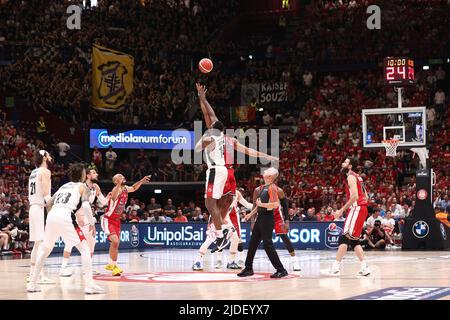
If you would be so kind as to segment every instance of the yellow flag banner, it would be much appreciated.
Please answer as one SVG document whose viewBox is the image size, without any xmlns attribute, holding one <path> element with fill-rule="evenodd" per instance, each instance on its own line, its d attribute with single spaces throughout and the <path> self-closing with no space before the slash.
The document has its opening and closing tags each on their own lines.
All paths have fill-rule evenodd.
<svg viewBox="0 0 450 320">
<path fill-rule="evenodd" d="M 133 90 L 134 74 L 134 58 L 130 55 L 117 51 L 112 50 L 98 45 L 93 45 L 92 58 L 92 96 L 91 103 L 95 109 L 107 111 L 117 111 L 124 103 Z"/>
</svg>

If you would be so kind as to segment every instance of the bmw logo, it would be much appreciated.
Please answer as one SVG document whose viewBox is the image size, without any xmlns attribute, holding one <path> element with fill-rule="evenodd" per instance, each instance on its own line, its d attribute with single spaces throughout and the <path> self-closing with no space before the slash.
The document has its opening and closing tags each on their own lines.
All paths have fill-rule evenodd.
<svg viewBox="0 0 450 320">
<path fill-rule="evenodd" d="M 429 225 L 424 221 L 418 221 L 416 222 L 415 222 L 412 228 L 412 231 L 414 235 L 418 238 L 423 238 L 427 236 L 429 232 Z"/>
<path fill-rule="evenodd" d="M 447 236 L 445 228 L 443 224 L 441 222 L 440 227 L 441 232 L 443 239 L 443 240 L 447 240 Z"/>
</svg>

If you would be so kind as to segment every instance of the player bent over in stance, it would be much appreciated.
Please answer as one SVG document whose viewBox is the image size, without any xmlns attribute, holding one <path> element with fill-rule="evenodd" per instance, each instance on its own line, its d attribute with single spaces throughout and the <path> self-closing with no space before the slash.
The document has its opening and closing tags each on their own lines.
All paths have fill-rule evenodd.
<svg viewBox="0 0 450 320">
<path fill-rule="evenodd" d="M 87 173 L 86 180 L 85 184 L 88 189 L 90 193 L 89 202 L 92 206 L 96 206 L 97 200 L 101 207 L 107 206 L 109 199 L 104 197 L 97 183 L 98 181 L 98 174 L 94 166 L 87 169 Z M 83 213 L 83 209 L 79 209 L 76 213 L 77 222 L 81 229 L 88 243 L 91 253 L 91 257 L 93 257 L 96 242 L 95 237 L 95 228 L 93 233 L 89 232 L 89 222 L 86 218 Z M 72 247 L 66 245 L 64 249 L 63 257 L 63 261 L 61 267 L 59 275 L 63 277 L 70 277 L 72 274 L 72 270 L 68 266 L 68 262 L 72 251 Z M 97 274 L 99 273 L 93 270 L 93 274 Z"/>
<path fill-rule="evenodd" d="M 70 166 L 69 175 L 71 182 L 64 184 L 53 196 L 49 202 L 49 206 L 53 206 L 49 212 L 47 220 L 43 244 L 39 246 L 35 268 L 30 281 L 27 287 L 27 292 L 39 292 L 40 288 L 37 285 L 38 277 L 46 259 L 53 249 L 57 239 L 61 236 L 66 245 L 77 247 L 81 255 L 85 284 L 85 294 L 91 294 L 104 293 L 103 289 L 94 283 L 92 276 L 92 263 L 89 246 L 83 233 L 76 222 L 75 217 L 75 213 L 79 208 L 83 208 L 84 214 L 89 223 L 89 232 L 95 231 L 95 223 L 89 201 L 90 192 L 83 183 L 86 177 L 86 172 L 83 164 L 77 163 Z"/>
<path fill-rule="evenodd" d="M 238 213 L 237 215 L 238 203 L 242 204 L 245 208 L 251 209 L 253 205 L 247 202 L 246 200 L 239 191 L 236 191 L 236 195 L 233 201 L 229 211 L 227 215 L 224 219 L 227 223 L 232 223 L 236 231 L 231 234 L 230 242 L 229 257 L 227 267 L 229 269 L 238 269 L 242 268 L 236 263 L 236 255 L 238 251 L 240 244 L 242 248 L 243 247 L 240 242 L 241 240 L 241 228 Z M 216 240 L 216 232 L 214 224 L 210 221 L 207 232 L 207 237 L 205 241 L 200 248 L 197 258 L 193 265 L 192 269 L 196 271 L 203 270 L 203 259 L 209 246 Z M 218 256 L 215 268 L 218 269 L 222 268 L 222 259 Z M 218 255 L 222 252 L 217 251 Z"/>
<path fill-rule="evenodd" d="M 335 217 L 340 218 L 347 209 L 348 213 L 345 221 L 343 233 L 339 240 L 339 246 L 336 257 L 336 260 L 329 271 L 323 272 L 323 274 L 331 276 L 340 276 L 340 270 L 341 262 L 347 251 L 349 245 L 353 246 L 355 253 L 360 261 L 361 266 L 358 275 L 365 276 L 370 275 L 370 270 L 366 263 L 363 250 L 360 241 L 363 226 L 368 214 L 367 204 L 368 202 L 368 196 L 364 184 L 363 179 L 352 170 L 357 169 L 358 163 L 358 158 L 346 158 L 342 165 L 342 172 L 346 174 L 347 179 L 346 190 L 347 203 L 340 209 L 335 212 Z"/>
<path fill-rule="evenodd" d="M 294 247 L 288 236 L 289 226 L 289 220 L 285 220 L 284 217 L 285 215 L 282 213 L 288 212 L 289 206 L 287 198 L 285 196 L 284 192 L 281 188 L 277 186 L 277 190 L 278 198 L 280 203 L 278 207 L 274 209 L 273 215 L 275 224 L 274 228 L 276 235 L 280 237 L 284 244 L 290 255 L 290 263 L 292 267 L 293 271 L 301 271 L 300 265 L 296 256 Z M 252 212 L 245 216 L 245 220 L 249 221 L 256 212 L 254 209 Z"/>
<path fill-rule="evenodd" d="M 120 242 L 120 217 L 125 208 L 128 198 L 128 194 L 137 191 L 143 183 L 149 182 L 151 176 L 146 176 L 132 186 L 130 187 L 125 185 L 126 180 L 124 176 L 120 174 L 116 174 L 112 180 L 115 186 L 111 193 L 111 197 L 108 203 L 108 207 L 101 219 L 101 225 L 103 230 L 107 236 L 107 238 L 110 242 L 110 247 L 109 251 L 110 259 L 109 263 L 105 267 L 106 270 L 112 271 L 112 276 L 119 276 L 124 271 L 117 266 L 118 251 Z"/>
<path fill-rule="evenodd" d="M 37 256 L 38 249 L 42 244 L 44 239 L 45 211 L 45 206 L 51 199 L 51 173 L 49 167 L 53 160 L 50 154 L 44 150 L 35 151 L 34 158 L 34 162 L 37 168 L 32 171 L 29 178 L 28 191 L 28 198 L 30 206 L 29 215 L 30 242 L 34 242 L 33 248 L 31 253 L 30 272 L 26 282 L 29 282 L 34 270 Z M 46 277 L 42 269 L 40 277 L 38 281 L 39 284 L 55 284 L 55 281 Z"/>
</svg>

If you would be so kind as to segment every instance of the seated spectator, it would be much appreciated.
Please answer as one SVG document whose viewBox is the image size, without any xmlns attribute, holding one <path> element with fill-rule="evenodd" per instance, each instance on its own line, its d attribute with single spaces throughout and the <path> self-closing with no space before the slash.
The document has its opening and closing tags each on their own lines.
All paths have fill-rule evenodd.
<svg viewBox="0 0 450 320">
<path fill-rule="evenodd" d="M 140 221 L 140 218 L 138 217 L 137 210 L 135 210 L 133 209 L 130 214 L 129 218 L 128 218 L 130 223 L 136 223 Z"/>
<path fill-rule="evenodd" d="M 195 211 L 195 203 L 192 201 L 190 201 L 188 207 L 183 210 L 183 214 L 189 219 L 193 216 L 192 215 Z"/>
<path fill-rule="evenodd" d="M 126 213 L 124 212 L 123 212 L 120 218 L 121 223 L 128 223 L 129 221 L 129 220 Z"/>
<path fill-rule="evenodd" d="M 157 212 L 160 215 L 162 212 L 161 205 L 157 203 L 156 204 L 156 200 L 153 196 L 150 200 L 150 204 L 147 207 L 147 209 L 150 215 L 152 215 Z"/>
<path fill-rule="evenodd" d="M 299 213 L 299 209 L 295 207 L 295 203 L 293 203 L 293 208 L 290 208 L 289 210 L 288 219 L 290 222 L 295 221 L 300 221 Z"/>
<path fill-rule="evenodd" d="M 175 222 L 188 222 L 188 219 L 183 215 L 183 211 L 180 209 L 178 209 L 177 212 L 176 217 L 172 220 Z"/>
<path fill-rule="evenodd" d="M 310 208 L 307 210 L 307 214 L 306 217 L 302 220 L 305 221 L 316 221 L 318 220 L 316 214 L 315 216 L 314 211 L 313 209 L 315 208 Z"/>
<path fill-rule="evenodd" d="M 166 221 L 165 217 L 161 216 L 160 217 L 160 212 L 156 211 L 150 219 L 150 222 L 154 223 L 153 222 L 157 223 L 162 222 L 166 222 Z"/>
<path fill-rule="evenodd" d="M 141 219 L 140 218 L 139 223 L 147 223 L 151 222 L 151 220 L 149 216 L 149 213 L 148 212 L 144 212 Z"/>
<path fill-rule="evenodd" d="M 380 221 L 381 224 L 382 218 L 380 215 L 380 209 L 378 208 L 376 208 L 371 216 L 367 219 L 366 224 L 366 226 L 368 230 L 369 233 L 374 226 L 374 222 L 376 221 Z"/>
<path fill-rule="evenodd" d="M 130 215 L 133 210 L 137 210 L 136 211 L 140 209 L 140 207 L 138 203 L 138 200 L 134 198 L 132 198 L 131 197 L 130 202 L 129 206 L 125 209 L 126 213 Z"/>
<path fill-rule="evenodd" d="M 385 249 L 386 245 L 386 234 L 381 225 L 381 221 L 377 220 L 376 220 L 372 229 L 372 230 L 368 231 L 368 237 L 369 237 L 368 241 L 368 245 L 370 248 L 379 249 Z"/>
<path fill-rule="evenodd" d="M 188 220 L 194 222 L 204 222 L 203 215 L 202 217 L 202 212 L 200 207 L 196 207 L 192 215 Z"/>
<path fill-rule="evenodd" d="M 175 216 L 176 208 L 172 203 L 172 199 L 168 198 L 170 199 L 167 199 L 167 203 L 164 207 L 164 212 L 166 216 L 173 217 Z"/>
<path fill-rule="evenodd" d="M 330 222 L 330 221 L 334 221 L 335 217 L 334 218 L 332 207 L 328 206 L 326 210 L 326 213 L 323 221 Z"/>
<path fill-rule="evenodd" d="M 388 210 L 385 215 L 385 217 L 382 221 L 382 227 L 384 230 L 386 234 L 386 244 L 394 244 L 394 242 L 392 238 L 394 229 L 395 227 L 395 221 L 392 217 L 392 215 L 391 211 Z"/>
<path fill-rule="evenodd" d="M 142 219 L 144 214 L 146 211 L 146 207 L 145 203 L 140 203 L 139 208 L 137 211 L 137 214 L 140 219 Z"/>
</svg>

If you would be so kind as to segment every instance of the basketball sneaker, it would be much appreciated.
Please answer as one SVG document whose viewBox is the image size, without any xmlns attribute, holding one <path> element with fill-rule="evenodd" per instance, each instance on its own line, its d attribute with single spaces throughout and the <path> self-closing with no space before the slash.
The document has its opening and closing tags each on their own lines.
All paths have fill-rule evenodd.
<svg viewBox="0 0 450 320">
<path fill-rule="evenodd" d="M 203 270 L 203 265 L 201 261 L 197 261 L 193 264 L 192 269 L 195 271 L 199 271 Z"/>
<path fill-rule="evenodd" d="M 110 264 L 108 264 L 105 266 L 105 270 L 112 271 L 114 269 L 114 265 Z"/>
<path fill-rule="evenodd" d="M 218 260 L 215 265 L 215 269 L 221 269 L 223 266 L 222 261 L 220 260 Z"/>
<path fill-rule="evenodd" d="M 92 274 L 95 275 L 100 275 L 101 273 L 100 272 L 96 270 L 92 270 Z"/>
<path fill-rule="evenodd" d="M 72 269 L 67 266 L 63 266 L 65 267 L 61 267 L 59 274 L 60 277 L 68 277 L 72 276 Z"/>
<path fill-rule="evenodd" d="M 269 277 L 272 278 L 280 278 L 288 276 L 288 272 L 285 270 L 281 270 L 283 271 L 277 271 Z"/>
<path fill-rule="evenodd" d="M 92 284 L 92 285 L 85 287 L 85 294 L 101 294 L 105 293 L 105 290 L 101 287 L 95 284 Z"/>
<path fill-rule="evenodd" d="M 253 270 L 251 269 L 246 269 L 245 267 L 245 269 L 241 271 L 241 272 L 237 274 L 238 277 L 242 277 L 253 276 L 254 274 Z"/>
<path fill-rule="evenodd" d="M 40 292 L 41 290 L 41 288 L 40 287 L 36 285 L 28 284 L 27 287 L 27 292 L 33 293 L 34 292 Z"/>
<path fill-rule="evenodd" d="M 297 258 L 296 257 L 292 257 L 291 260 L 291 264 L 294 272 L 295 271 L 301 271 L 300 265 Z"/>
<path fill-rule="evenodd" d="M 230 238 L 235 229 L 233 226 L 230 227 L 223 230 L 223 237 L 220 238 L 218 237 L 215 243 L 217 247 L 215 251 L 224 249 L 225 248 L 230 244 Z"/>
<path fill-rule="evenodd" d="M 363 267 L 359 270 L 358 275 L 361 276 L 367 276 L 371 274 L 371 273 L 370 269 L 366 266 L 364 267 Z"/>
<path fill-rule="evenodd" d="M 241 267 L 239 268 L 243 268 L 245 263 L 243 260 L 239 260 L 238 263 L 238 265 Z"/>
<path fill-rule="evenodd" d="M 331 268 L 327 270 L 321 270 L 320 272 L 322 275 L 334 277 L 339 277 L 340 275 L 340 271 L 339 269 Z"/>
<path fill-rule="evenodd" d="M 121 269 L 116 265 L 112 271 L 112 276 L 120 276 L 121 274 L 122 272 L 123 274 L 123 270 Z"/>
<path fill-rule="evenodd" d="M 227 263 L 227 269 L 242 269 L 242 267 L 235 262 L 234 260 L 233 262 L 229 263 Z"/>
</svg>

